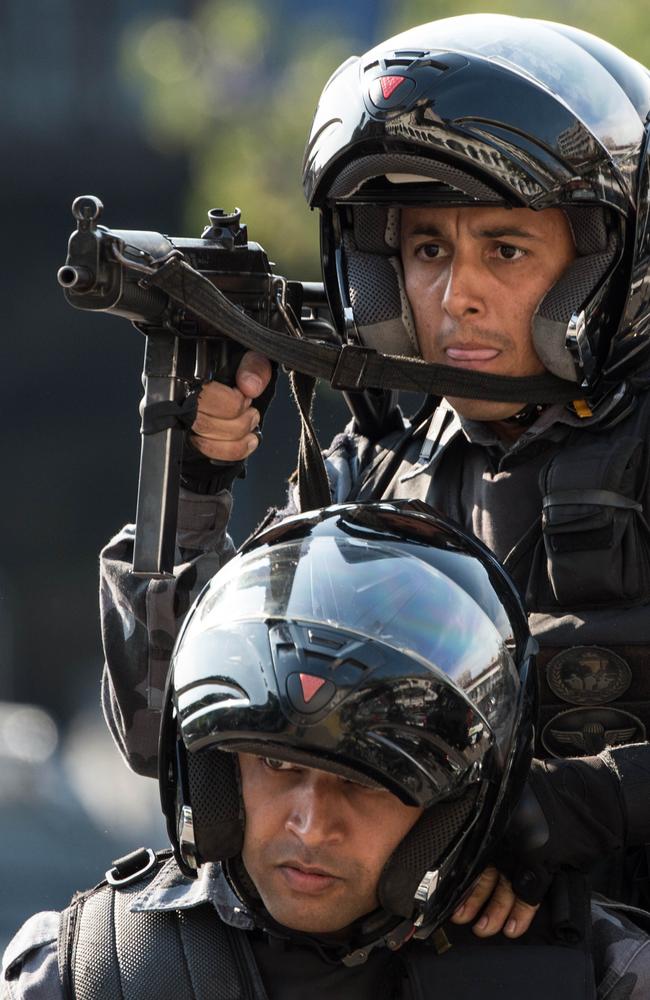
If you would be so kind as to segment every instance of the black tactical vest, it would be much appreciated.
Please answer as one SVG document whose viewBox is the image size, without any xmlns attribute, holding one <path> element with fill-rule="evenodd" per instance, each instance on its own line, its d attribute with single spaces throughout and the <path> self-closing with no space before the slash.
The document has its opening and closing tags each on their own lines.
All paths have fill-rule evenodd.
<svg viewBox="0 0 650 1000">
<path fill-rule="evenodd" d="M 190 909 L 130 913 L 129 902 L 156 878 L 164 877 L 163 866 L 174 867 L 167 854 L 144 876 L 121 885 L 104 882 L 89 892 L 78 895 L 61 915 L 59 943 L 59 967 L 65 1000 L 268 1000 L 281 995 L 281 984 L 263 986 L 250 943 L 250 933 L 224 924 L 211 904 L 202 904 Z M 536 921 L 536 929 L 514 943 L 501 936 L 479 942 L 467 928 L 450 928 L 451 947 L 437 948 L 427 941 L 413 941 L 393 956 L 401 966 L 396 1000 L 464 1000 L 476 994 L 483 1000 L 505 1000 L 525 995 L 527 1000 L 595 1000 L 596 994 L 590 948 L 590 925 L 587 896 L 583 895 L 573 911 L 571 932 L 562 945 L 543 915 Z M 337 1000 L 319 990 L 317 981 L 305 982 L 305 997 L 314 1000 Z"/>
<path fill-rule="evenodd" d="M 492 474 L 488 449 L 468 443 L 450 412 L 436 411 L 427 434 L 393 433 L 377 446 L 350 499 L 419 498 L 433 504 L 489 545 L 511 573 L 527 603 L 531 629 L 540 644 L 538 664 L 541 705 L 536 755 L 569 756 L 599 753 L 605 746 L 644 741 L 650 732 L 650 489 L 650 391 L 639 396 L 632 412 L 612 427 L 578 427 L 556 442 L 551 436 L 533 441 L 513 459 L 508 473 Z M 509 539 L 503 551 L 480 531 L 483 522 L 493 525 L 495 539 Z M 507 534 L 513 523 L 519 525 L 517 536 Z M 492 510 L 482 511 L 481 504 L 493 501 Z"/>
</svg>

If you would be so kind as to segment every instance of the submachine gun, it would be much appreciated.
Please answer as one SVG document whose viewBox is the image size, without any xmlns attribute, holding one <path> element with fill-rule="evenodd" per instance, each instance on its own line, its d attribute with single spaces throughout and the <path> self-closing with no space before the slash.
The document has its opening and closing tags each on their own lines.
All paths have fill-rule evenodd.
<svg viewBox="0 0 650 1000">
<path fill-rule="evenodd" d="M 173 568 L 180 472 L 184 436 L 194 417 L 197 391 L 204 382 L 214 379 L 234 385 L 234 377 L 245 348 L 155 283 L 168 266 L 184 262 L 189 274 L 180 273 L 182 298 L 197 299 L 197 284 L 188 285 L 188 275 L 205 277 L 238 311 L 229 320 L 240 326 L 244 315 L 267 330 L 285 331 L 291 336 L 340 347 L 340 341 L 332 325 L 322 284 L 287 280 L 274 274 L 265 250 L 249 238 L 238 209 L 229 214 L 218 208 L 208 211 L 209 224 L 199 238 L 178 238 L 147 231 L 111 230 L 98 223 L 104 207 L 96 196 L 76 197 L 71 209 L 78 226 L 70 237 L 66 263 L 58 270 L 57 279 L 69 304 L 78 309 L 105 312 L 130 320 L 146 338 L 143 374 L 144 390 L 142 436 L 133 571 L 141 575 L 166 576 Z M 377 430 L 393 401 L 391 393 L 375 390 L 344 392 L 364 434 Z M 275 358 L 273 343 L 257 346 Z"/>
<path fill-rule="evenodd" d="M 334 328 L 322 284 L 287 280 L 275 274 L 263 248 L 249 239 L 238 209 L 229 214 L 218 208 L 208 212 L 209 224 L 199 238 L 176 238 L 153 232 L 109 229 L 98 223 L 104 206 L 95 196 L 80 196 L 73 201 L 72 212 L 78 228 L 70 236 L 67 259 L 56 275 L 68 302 L 76 308 L 110 313 L 130 320 L 146 339 L 143 378 L 145 391 L 133 569 L 136 574 L 158 577 L 169 576 L 173 568 L 183 440 L 196 412 L 196 396 L 202 383 L 215 379 L 231 385 L 244 350 L 255 349 L 284 366 L 292 374 L 292 386 L 302 421 L 298 467 L 300 503 L 304 510 L 329 503 L 329 491 L 322 457 L 309 417 L 315 379 L 324 378 L 344 395 L 361 433 L 376 439 L 393 423 L 396 410 L 395 390 L 409 390 L 435 397 L 446 395 L 507 401 L 534 399 L 542 403 L 572 399 L 577 387 L 550 375 L 516 378 L 469 371 L 383 354 L 362 345 L 342 278 L 344 262 L 337 256 L 341 302 L 346 324 L 346 343 Z"/>
</svg>

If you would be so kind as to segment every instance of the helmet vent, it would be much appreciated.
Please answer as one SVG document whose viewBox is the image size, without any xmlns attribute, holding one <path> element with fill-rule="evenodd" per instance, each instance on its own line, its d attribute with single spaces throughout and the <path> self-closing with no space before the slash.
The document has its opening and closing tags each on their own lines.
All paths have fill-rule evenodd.
<svg viewBox="0 0 650 1000">
<path fill-rule="evenodd" d="M 308 634 L 309 642 L 315 645 L 336 651 L 340 650 L 349 643 L 349 638 L 340 638 L 333 635 L 329 632 L 325 633 L 317 631 L 312 628 L 308 628 Z"/>
<path fill-rule="evenodd" d="M 432 58 L 429 51 L 420 49 L 421 50 L 398 50 L 390 57 L 374 60 L 364 66 L 364 74 L 375 68 L 388 69 L 396 67 L 406 68 L 423 64 L 442 71 L 448 70 L 449 66 L 441 61 L 437 59 Z"/>
</svg>

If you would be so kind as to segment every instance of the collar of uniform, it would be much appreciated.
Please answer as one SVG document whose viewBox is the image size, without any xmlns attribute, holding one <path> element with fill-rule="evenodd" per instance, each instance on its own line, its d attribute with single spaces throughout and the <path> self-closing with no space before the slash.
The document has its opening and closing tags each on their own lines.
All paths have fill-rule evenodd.
<svg viewBox="0 0 650 1000">
<path fill-rule="evenodd" d="M 543 437 L 553 438 L 563 437 L 568 429 L 579 427 L 592 427 L 604 420 L 620 400 L 619 394 L 615 393 L 601 404 L 595 413 L 589 417 L 580 417 L 572 408 L 561 403 L 551 405 L 544 409 L 535 422 L 525 429 L 519 438 L 512 442 L 503 441 L 488 423 L 470 420 L 457 414 L 462 431 L 467 439 L 472 443 L 499 449 L 503 454 L 523 448 L 533 440 Z"/>
<path fill-rule="evenodd" d="M 189 879 L 184 876 L 172 858 L 159 871 L 154 878 L 141 892 L 134 896 L 130 906 L 131 912 L 149 912 L 190 909 L 207 903 L 213 905 L 222 920 L 231 926 L 250 930 L 254 925 L 253 921 L 226 881 L 220 865 L 216 864 L 206 864 L 201 867 L 197 879 Z"/>
</svg>

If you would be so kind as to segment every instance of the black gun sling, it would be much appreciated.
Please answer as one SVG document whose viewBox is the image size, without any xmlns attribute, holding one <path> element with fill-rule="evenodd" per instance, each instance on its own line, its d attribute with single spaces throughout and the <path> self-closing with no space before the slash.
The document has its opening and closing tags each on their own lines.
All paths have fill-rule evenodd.
<svg viewBox="0 0 650 1000">
<path fill-rule="evenodd" d="M 280 333 L 263 326 L 232 304 L 214 284 L 178 257 L 174 257 L 142 282 L 160 288 L 177 303 L 185 307 L 215 330 L 215 336 L 224 335 L 248 348 L 262 353 L 290 369 L 315 378 L 324 378 L 335 388 L 353 391 L 371 388 L 382 389 L 387 388 L 424 393 L 428 395 L 473 397 L 516 402 L 530 397 L 540 402 L 565 402 L 582 396 L 580 387 L 550 374 L 524 377 L 503 376 L 464 370 L 411 358 L 382 354 L 370 348 L 348 344 L 339 346 Z"/>
<path fill-rule="evenodd" d="M 550 374 L 522 377 L 503 376 L 463 370 L 410 358 L 382 354 L 372 349 L 351 344 L 341 346 L 277 332 L 263 326 L 232 304 L 215 285 L 179 257 L 175 255 L 141 283 L 159 288 L 178 304 L 189 310 L 215 331 L 215 336 L 226 336 L 249 349 L 258 351 L 286 367 L 291 373 L 292 389 L 301 418 L 301 434 L 298 464 L 298 490 L 300 510 L 307 510 L 330 503 L 329 489 L 318 442 L 310 420 L 312 400 L 316 378 L 325 378 L 334 388 L 353 392 L 368 389 L 392 389 L 418 392 L 428 395 L 473 397 L 512 401 L 531 398 L 541 402 L 570 401 L 581 394 L 578 386 Z"/>
</svg>

